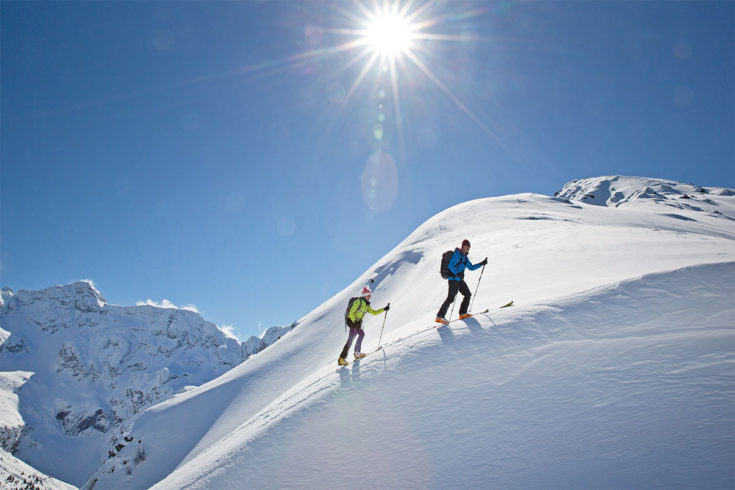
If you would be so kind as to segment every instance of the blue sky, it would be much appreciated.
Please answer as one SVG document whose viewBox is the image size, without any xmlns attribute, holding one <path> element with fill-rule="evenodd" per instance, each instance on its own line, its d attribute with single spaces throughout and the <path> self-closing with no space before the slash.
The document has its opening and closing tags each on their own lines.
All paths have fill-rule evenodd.
<svg viewBox="0 0 735 490">
<path fill-rule="evenodd" d="M 112 304 L 130 305 L 149 299 L 196 306 L 205 319 L 231 327 L 242 339 L 298 319 L 341 290 L 431 216 L 455 204 L 477 198 L 521 192 L 552 194 L 571 179 L 616 174 L 664 178 L 708 186 L 735 187 L 733 1 L 467 2 L 415 2 L 398 5 L 413 29 L 404 50 L 381 60 L 377 45 L 366 44 L 365 30 L 384 2 L 2 2 L 1 208 L 1 284 L 16 289 L 35 289 L 90 278 Z"/>
</svg>

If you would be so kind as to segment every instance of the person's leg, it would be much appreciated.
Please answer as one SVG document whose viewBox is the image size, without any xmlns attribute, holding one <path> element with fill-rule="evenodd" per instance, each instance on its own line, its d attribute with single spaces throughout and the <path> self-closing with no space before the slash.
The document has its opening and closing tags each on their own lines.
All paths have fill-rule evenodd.
<svg viewBox="0 0 735 490">
<path fill-rule="evenodd" d="M 446 314 L 450 304 L 453 302 L 458 290 L 459 286 L 459 281 L 448 280 L 448 293 L 447 297 L 445 301 L 442 305 L 438 313 L 437 312 L 437 317 L 444 318 Z"/>
<path fill-rule="evenodd" d="M 345 359 L 348 353 L 353 341 L 356 334 L 357 329 L 350 328 L 350 329 L 347 342 L 346 342 L 340 355 L 340 358 Z"/>
<path fill-rule="evenodd" d="M 354 354 L 358 354 L 362 352 L 361 347 L 363 339 L 365 334 L 364 330 L 360 329 L 356 329 L 357 340 L 355 344 Z"/>
<path fill-rule="evenodd" d="M 459 292 L 464 296 L 464 298 L 461 304 L 459 314 L 466 314 L 470 304 L 470 299 L 472 294 L 469 288 L 464 280 L 459 282 L 458 288 Z"/>
</svg>

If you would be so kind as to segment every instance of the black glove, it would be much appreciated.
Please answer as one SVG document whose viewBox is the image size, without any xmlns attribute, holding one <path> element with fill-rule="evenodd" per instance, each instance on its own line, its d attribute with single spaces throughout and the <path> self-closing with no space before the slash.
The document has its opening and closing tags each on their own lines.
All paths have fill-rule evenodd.
<svg viewBox="0 0 735 490">
<path fill-rule="evenodd" d="M 389 312 L 390 307 L 390 303 L 389 303 L 382 309 L 387 312 L 388 310 Z"/>
<path fill-rule="evenodd" d="M 479 264 L 482 265 L 484 266 L 487 265 L 488 261 L 487 257 L 483 260 L 484 261 Z"/>
</svg>

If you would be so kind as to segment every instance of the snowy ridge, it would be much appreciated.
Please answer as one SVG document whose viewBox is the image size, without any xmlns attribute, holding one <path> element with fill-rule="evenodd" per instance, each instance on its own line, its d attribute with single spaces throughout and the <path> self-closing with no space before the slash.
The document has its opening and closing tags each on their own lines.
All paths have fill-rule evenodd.
<svg viewBox="0 0 735 490">
<path fill-rule="evenodd" d="M 43 472 L 80 486 L 99 465 L 125 443 L 121 436 L 145 409 L 175 394 L 217 377 L 277 340 L 294 327 L 271 327 L 262 339 L 254 337 L 242 344 L 192 311 L 143 305 L 131 307 L 110 305 L 88 280 L 37 291 L 3 289 L 0 314 L 0 440 L 2 447 Z"/>
<path fill-rule="evenodd" d="M 576 180 L 568 183 L 554 196 L 572 201 L 579 201 L 589 204 L 616 207 L 629 204 L 635 201 L 648 199 L 675 208 L 710 212 L 716 215 L 719 204 L 709 196 L 733 196 L 735 192 L 731 189 L 721 188 L 707 188 L 690 184 L 684 184 L 673 181 L 636 177 L 613 176 Z"/>
<path fill-rule="evenodd" d="M 77 488 L 50 477 L 37 471 L 22 461 L 16 458 L 4 450 L 0 449 L 0 481 L 3 489 L 12 490 L 34 489 L 47 490 L 67 490 Z"/>
<path fill-rule="evenodd" d="M 558 198 L 526 194 L 476 200 L 453 207 L 426 222 L 342 292 L 299 321 L 299 328 L 268 350 L 210 382 L 149 408 L 126 436 L 136 441 L 100 467 L 86 487 L 216 488 L 244 482 L 253 487 L 343 487 L 354 482 L 353 468 L 371 474 L 370 487 L 560 487 L 733 486 L 733 352 L 735 249 L 735 193 L 726 189 L 705 189 L 709 203 L 672 209 L 670 199 L 641 198 L 648 187 L 665 196 L 692 193 L 688 185 L 650 179 L 611 177 L 569 183 Z M 465 238 L 472 240 L 471 261 L 490 260 L 474 304 L 482 309 L 515 300 L 516 306 L 435 330 L 432 319 L 447 291 L 438 273 L 440 254 Z M 372 279 L 374 307 L 392 302 L 383 337 L 384 349 L 339 370 L 335 359 L 345 340 L 342 318 L 345 302 Z M 612 189 L 629 197 L 624 206 L 590 205 L 577 196 L 592 189 Z M 382 317 L 366 319 L 365 352 L 376 349 Z M 473 291 L 480 271 L 465 276 Z M 354 438 L 360 439 L 360 451 L 354 451 Z"/>
</svg>

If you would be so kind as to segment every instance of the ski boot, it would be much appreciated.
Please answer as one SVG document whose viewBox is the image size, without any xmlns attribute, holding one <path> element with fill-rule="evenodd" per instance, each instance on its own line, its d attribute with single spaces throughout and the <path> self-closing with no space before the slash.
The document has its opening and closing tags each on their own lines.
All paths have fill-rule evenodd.
<svg viewBox="0 0 735 490">
<path fill-rule="evenodd" d="M 445 319 L 447 318 L 441 317 L 437 317 L 435 321 L 437 323 L 444 324 L 448 324 L 449 322 Z"/>
<path fill-rule="evenodd" d="M 354 356 L 355 360 L 358 360 L 363 358 L 367 356 L 366 355 L 365 353 L 355 353 Z"/>
<path fill-rule="evenodd" d="M 347 366 L 349 364 L 345 359 L 340 357 L 338 360 L 338 365 L 343 366 Z"/>
</svg>

